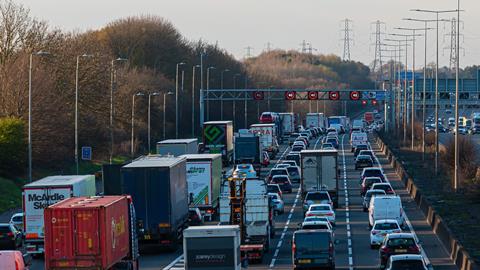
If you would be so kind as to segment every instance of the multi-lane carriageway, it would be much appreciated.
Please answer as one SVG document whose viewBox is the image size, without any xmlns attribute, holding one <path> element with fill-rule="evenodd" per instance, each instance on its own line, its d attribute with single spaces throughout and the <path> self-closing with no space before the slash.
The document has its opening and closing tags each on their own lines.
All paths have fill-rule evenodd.
<svg viewBox="0 0 480 270">
<path fill-rule="evenodd" d="M 336 269 L 379 269 L 379 259 L 378 250 L 370 249 L 369 240 L 368 213 L 362 211 L 359 183 L 360 170 L 354 170 L 354 160 L 347 134 L 340 137 L 341 145 L 339 149 L 340 189 L 339 208 L 336 209 L 336 219 L 335 238 L 340 241 L 336 246 Z M 395 190 L 402 198 L 403 207 L 408 219 L 408 226 L 410 231 L 415 233 L 422 246 L 423 253 L 432 264 L 435 270 L 445 269 L 444 270 L 457 269 L 447 252 L 426 221 L 425 217 L 413 200 L 409 196 L 399 178 L 380 151 L 376 144 L 372 142 L 371 146 L 378 158 L 378 163 L 383 167 L 387 177 Z M 248 269 L 292 269 L 291 242 L 293 232 L 297 229 L 298 224 L 303 220 L 302 202 L 298 192 L 298 183 L 291 194 L 284 194 L 285 208 L 285 214 L 276 217 L 276 234 L 269 252 L 263 260 L 262 264 L 250 264 Z M 143 256 L 141 264 L 141 269 L 171 269 L 183 269 L 183 258 L 180 253 L 166 254 L 159 257 Z M 289 152 L 288 146 L 282 145 L 280 153 L 277 157 L 282 158 Z M 271 166 L 262 170 L 262 177 L 266 175 L 270 168 L 279 160 L 274 160 Z M 311 148 L 320 147 L 320 138 L 311 143 Z"/>
</svg>

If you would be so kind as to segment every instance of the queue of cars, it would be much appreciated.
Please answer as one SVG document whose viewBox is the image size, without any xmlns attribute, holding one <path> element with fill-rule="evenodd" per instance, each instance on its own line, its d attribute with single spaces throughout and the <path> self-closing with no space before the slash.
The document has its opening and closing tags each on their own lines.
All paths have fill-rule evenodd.
<svg viewBox="0 0 480 270">
<path fill-rule="evenodd" d="M 401 198 L 395 192 L 388 180 L 381 167 L 374 167 L 378 160 L 375 156 L 375 153 L 369 149 L 368 145 L 358 145 L 353 151 L 356 157 L 355 162 L 355 169 L 362 169 L 359 183 L 360 185 L 360 194 L 363 198 L 362 207 L 364 212 L 368 212 L 368 219 L 370 231 L 370 247 L 373 249 L 379 248 L 380 269 L 429 269 L 430 266 L 421 254 L 421 248 L 414 234 L 408 232 L 405 214 L 402 207 Z"/>
</svg>

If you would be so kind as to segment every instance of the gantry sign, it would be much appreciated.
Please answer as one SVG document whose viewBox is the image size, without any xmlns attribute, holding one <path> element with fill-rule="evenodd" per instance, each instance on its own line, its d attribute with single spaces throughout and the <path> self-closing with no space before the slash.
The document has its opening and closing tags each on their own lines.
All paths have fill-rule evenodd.
<svg viewBox="0 0 480 270">
<path fill-rule="evenodd" d="M 370 102 L 374 105 L 376 105 L 378 101 L 387 101 L 387 90 L 369 90 L 347 89 L 338 90 L 326 89 L 213 89 L 211 90 L 200 90 L 200 124 L 203 125 L 204 119 L 204 105 L 205 101 L 245 101 L 245 107 L 248 101 L 261 101 L 266 100 L 273 101 L 277 100 L 292 101 L 310 101 L 319 100 L 342 101 L 356 101 L 360 102 L 364 105 Z"/>
</svg>

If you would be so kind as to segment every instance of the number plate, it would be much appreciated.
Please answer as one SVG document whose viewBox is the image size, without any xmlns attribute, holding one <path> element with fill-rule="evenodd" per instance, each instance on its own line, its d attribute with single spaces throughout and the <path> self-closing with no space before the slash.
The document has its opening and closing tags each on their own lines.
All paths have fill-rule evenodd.
<svg viewBox="0 0 480 270">
<path fill-rule="evenodd" d="M 151 236 L 149 235 L 144 235 L 144 239 L 146 240 L 150 240 L 151 238 Z"/>
<path fill-rule="evenodd" d="M 311 263 L 311 259 L 300 259 L 298 262 L 302 264 Z"/>
<path fill-rule="evenodd" d="M 407 249 L 395 249 L 395 252 L 398 253 L 406 253 L 407 251 Z"/>
</svg>

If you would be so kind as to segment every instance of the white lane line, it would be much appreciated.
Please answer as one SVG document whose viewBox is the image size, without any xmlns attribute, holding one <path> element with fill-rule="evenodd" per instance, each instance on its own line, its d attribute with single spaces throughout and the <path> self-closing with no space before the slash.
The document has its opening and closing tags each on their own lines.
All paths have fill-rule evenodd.
<svg viewBox="0 0 480 270">
<path fill-rule="evenodd" d="M 183 254 L 182 254 L 173 261 L 170 264 L 163 268 L 163 270 L 167 270 L 172 269 L 172 267 L 176 265 L 179 261 L 183 259 Z"/>
<path fill-rule="evenodd" d="M 418 244 L 419 240 L 418 237 L 407 215 L 405 211 L 403 210 L 405 221 L 406 222 L 409 229 L 417 242 Z M 430 265 L 430 261 L 425 252 L 423 248 L 420 248 L 421 254 L 424 258 L 426 263 Z M 379 161 L 379 160 L 375 153 L 375 159 L 379 167 L 383 169 L 383 167 Z M 373 150 L 369 141 L 368 145 L 371 151 L 373 151 Z M 388 179 L 386 174 L 385 173 L 385 178 L 388 183 L 390 183 L 390 181 Z M 403 209 L 403 205 L 402 203 L 402 207 Z M 394 191 L 393 187 L 392 188 Z"/>
<path fill-rule="evenodd" d="M 292 206 L 290 215 L 289 215 L 284 227 L 282 234 L 278 243 L 273 257 L 269 266 L 270 270 L 272 268 L 274 268 L 279 252 L 280 249 L 283 243 L 283 239 L 284 239 L 290 223 L 291 222 L 292 214 L 298 202 L 299 197 L 300 193 L 301 190 L 299 189 L 295 198 L 295 200 Z"/>
<path fill-rule="evenodd" d="M 275 165 L 277 165 L 283 158 L 286 153 L 290 147 L 291 146 L 287 146 L 286 148 L 280 157 L 275 163 L 273 167 L 275 167 Z"/>
<path fill-rule="evenodd" d="M 348 256 L 349 270 L 353 270 L 353 253 L 352 244 L 351 231 L 349 213 L 350 209 L 349 208 L 349 201 L 347 185 L 347 178 L 346 163 L 344 147 L 344 141 L 345 135 L 342 135 L 342 158 L 343 178 L 345 190 L 344 189 L 345 195 L 345 202 L 346 224 L 347 232 L 348 252 Z"/>
</svg>

